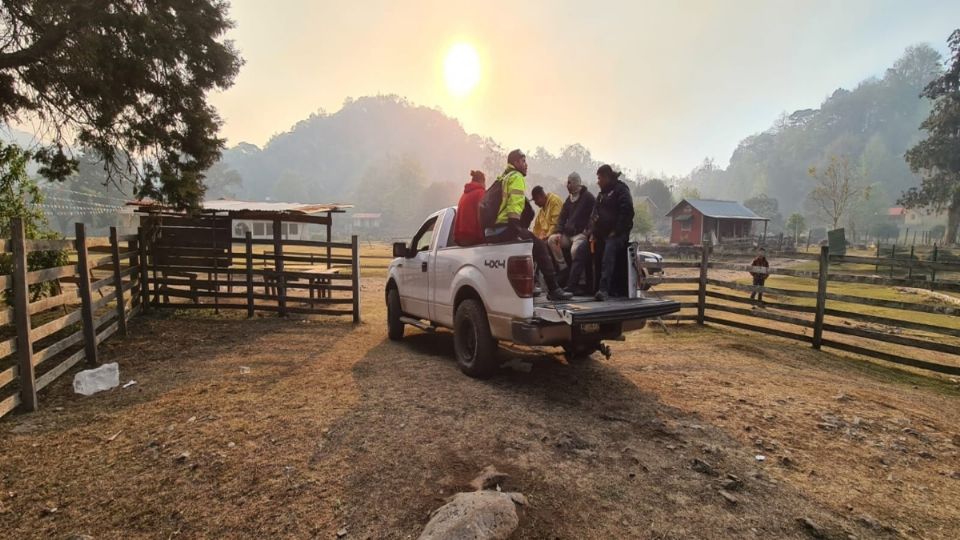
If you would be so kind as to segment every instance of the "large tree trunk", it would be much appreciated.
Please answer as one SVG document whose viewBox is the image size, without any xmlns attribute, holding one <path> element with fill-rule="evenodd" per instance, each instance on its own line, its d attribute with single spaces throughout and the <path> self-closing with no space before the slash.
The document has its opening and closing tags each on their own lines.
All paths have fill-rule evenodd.
<svg viewBox="0 0 960 540">
<path fill-rule="evenodd" d="M 960 226 L 960 202 L 955 199 L 948 209 L 948 220 L 943 240 L 945 245 L 955 245 L 957 242 L 957 238 L 958 226 Z"/>
</svg>

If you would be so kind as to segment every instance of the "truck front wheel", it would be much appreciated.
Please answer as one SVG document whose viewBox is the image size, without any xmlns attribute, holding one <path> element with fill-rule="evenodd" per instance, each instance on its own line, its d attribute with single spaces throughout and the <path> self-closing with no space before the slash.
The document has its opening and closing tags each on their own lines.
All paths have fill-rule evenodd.
<svg viewBox="0 0 960 540">
<path fill-rule="evenodd" d="M 402 309 L 399 292 L 396 288 L 391 288 L 387 294 L 387 305 L 388 335 L 389 339 L 394 341 L 401 340 L 404 334 L 404 324 L 400 319 L 402 313 Z"/>
<path fill-rule="evenodd" d="M 492 337 L 484 307 L 480 301 L 473 299 L 466 299 L 457 307 L 454 324 L 454 346 L 456 358 L 461 371 L 470 377 L 481 378 L 488 377 L 496 371 L 498 364 L 496 359 L 497 341 Z"/>
</svg>

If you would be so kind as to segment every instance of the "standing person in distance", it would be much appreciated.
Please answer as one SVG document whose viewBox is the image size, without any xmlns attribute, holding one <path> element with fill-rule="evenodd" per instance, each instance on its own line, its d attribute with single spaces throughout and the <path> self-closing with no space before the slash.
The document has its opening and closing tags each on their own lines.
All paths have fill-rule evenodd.
<svg viewBox="0 0 960 540">
<path fill-rule="evenodd" d="M 769 263 L 765 256 L 765 248 L 761 247 L 758 250 L 758 255 L 751 263 L 751 267 L 758 267 L 769 268 Z M 754 287 L 763 287 L 769 273 L 751 272 Z M 751 291 L 750 300 L 754 300 L 755 297 L 760 306 L 763 307 L 763 292 L 762 291 Z"/>
</svg>

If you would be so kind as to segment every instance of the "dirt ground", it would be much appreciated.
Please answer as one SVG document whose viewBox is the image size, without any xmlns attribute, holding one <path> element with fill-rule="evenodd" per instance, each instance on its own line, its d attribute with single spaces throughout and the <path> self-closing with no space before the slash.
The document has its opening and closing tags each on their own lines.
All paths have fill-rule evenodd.
<svg viewBox="0 0 960 540">
<path fill-rule="evenodd" d="M 134 319 L 130 337 L 104 343 L 102 361 L 119 361 L 122 381 L 136 380 L 138 384 L 85 398 L 72 394 L 68 375 L 41 393 L 41 411 L 0 420 L 0 529 L 7 538 L 229 538 L 252 537 L 345 538 L 416 538 L 432 511 L 461 489 L 487 464 L 511 474 L 503 489 L 521 491 L 529 498 L 514 538 L 895 538 L 955 538 L 960 536 L 960 386 L 949 380 L 929 378 L 815 351 L 792 342 L 696 326 L 648 328 L 611 345 L 615 355 L 566 365 L 548 350 L 500 350 L 509 367 L 487 382 L 463 377 L 452 358 L 452 335 L 413 332 L 399 344 L 386 340 L 381 284 L 364 279 L 364 324 L 355 327 L 345 321 L 220 317 L 201 312 L 153 314 Z"/>
</svg>

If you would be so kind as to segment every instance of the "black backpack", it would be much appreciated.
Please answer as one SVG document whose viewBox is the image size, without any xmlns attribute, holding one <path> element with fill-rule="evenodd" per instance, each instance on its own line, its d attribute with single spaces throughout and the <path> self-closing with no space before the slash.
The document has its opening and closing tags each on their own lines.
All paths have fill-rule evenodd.
<svg viewBox="0 0 960 540">
<path fill-rule="evenodd" d="M 502 181 L 498 178 L 485 192 L 480 202 L 478 210 L 478 215 L 481 227 L 484 229 L 494 227 L 503 201 L 503 196 Z"/>
</svg>

